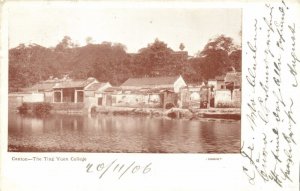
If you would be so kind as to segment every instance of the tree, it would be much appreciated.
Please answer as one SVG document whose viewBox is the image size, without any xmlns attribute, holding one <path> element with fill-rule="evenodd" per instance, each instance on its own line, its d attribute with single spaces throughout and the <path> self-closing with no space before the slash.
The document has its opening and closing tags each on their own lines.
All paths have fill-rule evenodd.
<svg viewBox="0 0 300 191">
<path fill-rule="evenodd" d="M 183 51 L 185 47 L 183 43 L 180 43 L 179 48 L 182 52 Z"/>
<path fill-rule="evenodd" d="M 241 71 L 242 54 L 242 50 L 241 49 L 237 49 L 237 50 L 232 51 L 229 56 L 229 58 L 232 64 L 232 67 L 234 67 L 236 71 Z"/>
<path fill-rule="evenodd" d="M 93 42 L 92 36 L 91 38 L 90 36 L 85 39 L 86 41 L 87 46 L 88 44 L 92 44 Z"/>
<path fill-rule="evenodd" d="M 72 48 L 74 44 L 73 45 L 72 39 L 68 36 L 64 36 L 64 37 L 60 43 L 58 44 L 57 45 L 55 49 L 58 50 L 63 50 L 68 48 Z"/>
<path fill-rule="evenodd" d="M 168 47 L 167 44 L 162 41 L 158 40 L 160 39 L 155 39 L 155 41 L 147 46 L 146 48 L 143 48 L 139 50 L 139 54 L 135 57 L 136 64 L 140 67 L 139 71 L 144 75 L 155 76 L 159 76 L 174 75 L 175 71 L 174 68 L 180 64 L 180 60 L 173 59 L 175 55 L 173 50 Z"/>
<path fill-rule="evenodd" d="M 66 73 L 70 73 L 70 78 L 85 79 L 88 77 L 94 77 L 101 81 L 108 81 L 114 85 L 119 85 L 127 79 L 131 77 L 160 76 L 168 76 L 181 74 L 188 83 L 199 83 L 217 75 L 225 74 L 229 68 L 234 67 L 238 72 L 241 67 L 241 49 L 239 45 L 234 44 L 231 38 L 222 35 L 209 41 L 202 51 L 197 56 L 188 59 L 183 43 L 179 46 L 181 51 L 174 51 L 164 42 L 157 39 L 143 48 L 137 53 L 127 53 L 124 45 L 119 43 L 103 42 L 99 44 L 92 43 L 85 46 L 75 47 L 70 37 L 66 36 L 57 44 L 56 48 L 47 48 L 36 44 L 32 44 L 28 46 L 21 44 L 17 47 L 9 50 L 9 87 L 10 91 L 17 90 L 21 88 L 27 87 L 39 81 L 47 79 L 51 76 L 60 77 Z"/>
<path fill-rule="evenodd" d="M 241 58 L 241 52 L 239 50 L 237 45 L 233 43 L 233 39 L 229 37 L 223 36 L 225 35 L 221 35 L 209 40 L 202 51 L 198 53 L 197 57 L 200 58 L 193 62 L 193 67 L 198 70 L 205 80 L 216 77 L 218 75 L 224 74 L 229 71 L 230 68 L 235 67 L 240 68 Z M 201 72 L 200 70 L 201 67 Z"/>
</svg>

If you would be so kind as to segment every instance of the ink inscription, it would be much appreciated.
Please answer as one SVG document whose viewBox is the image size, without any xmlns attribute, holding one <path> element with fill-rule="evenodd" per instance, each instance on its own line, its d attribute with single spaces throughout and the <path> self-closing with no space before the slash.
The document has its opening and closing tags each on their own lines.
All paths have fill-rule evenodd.
<svg viewBox="0 0 300 191">
<path fill-rule="evenodd" d="M 298 88 L 297 73 L 297 67 L 300 62 L 296 54 L 296 24 L 289 17 L 290 7 L 283 1 L 279 4 L 265 4 L 263 10 L 263 15 L 258 16 L 253 19 L 252 30 L 249 38 L 246 42 L 246 59 L 248 60 L 245 75 L 246 81 L 245 86 L 249 89 L 245 104 L 246 111 L 245 118 L 248 123 L 245 131 L 247 132 L 247 140 L 242 141 L 242 145 L 241 154 L 245 160 L 243 167 L 243 172 L 246 176 L 250 184 L 254 185 L 259 179 L 266 183 L 273 183 L 280 187 L 284 187 L 287 182 L 297 181 L 290 176 L 293 168 L 295 157 L 294 157 L 296 142 L 294 136 L 295 129 L 297 125 L 297 121 L 295 117 L 295 100 L 295 95 L 287 92 L 292 92 Z"/>
</svg>

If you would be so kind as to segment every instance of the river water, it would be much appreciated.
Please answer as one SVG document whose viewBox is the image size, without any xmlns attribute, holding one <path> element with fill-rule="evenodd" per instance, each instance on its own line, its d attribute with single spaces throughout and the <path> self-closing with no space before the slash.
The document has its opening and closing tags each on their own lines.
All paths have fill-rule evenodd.
<svg viewBox="0 0 300 191">
<path fill-rule="evenodd" d="M 9 113 L 8 142 L 8 150 L 20 152 L 106 152 L 145 153 L 240 153 L 240 121 L 231 121 L 197 120 L 175 119 L 139 116 L 122 116 L 100 115 L 96 116 L 80 115 L 54 115 L 44 118 L 25 116 L 15 113 Z"/>
</svg>

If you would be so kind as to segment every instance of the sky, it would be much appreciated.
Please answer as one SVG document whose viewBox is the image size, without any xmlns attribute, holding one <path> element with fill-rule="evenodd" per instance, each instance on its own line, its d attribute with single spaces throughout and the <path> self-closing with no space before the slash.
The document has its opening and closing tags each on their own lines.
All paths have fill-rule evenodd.
<svg viewBox="0 0 300 191">
<path fill-rule="evenodd" d="M 73 41 L 81 46 L 85 46 L 87 37 L 91 37 L 94 43 L 100 43 L 105 41 L 124 44 L 127 48 L 127 52 L 133 53 L 153 42 L 156 38 L 167 43 L 169 47 L 176 51 L 182 42 L 185 46 L 185 50 L 189 52 L 189 55 L 194 55 L 204 47 L 208 40 L 222 34 L 233 38 L 237 44 L 241 44 L 241 35 L 240 37 L 242 13 L 241 9 L 219 9 L 212 8 L 208 9 L 200 8 L 152 8 L 109 7 L 93 6 L 83 8 L 74 4 L 70 6 L 59 6 L 45 5 L 37 7 L 33 6 L 11 6 L 8 10 L 8 24 L 9 48 L 15 47 L 22 43 L 28 44 L 35 43 L 47 47 L 53 47 L 61 41 L 64 36 L 70 36 Z"/>
</svg>

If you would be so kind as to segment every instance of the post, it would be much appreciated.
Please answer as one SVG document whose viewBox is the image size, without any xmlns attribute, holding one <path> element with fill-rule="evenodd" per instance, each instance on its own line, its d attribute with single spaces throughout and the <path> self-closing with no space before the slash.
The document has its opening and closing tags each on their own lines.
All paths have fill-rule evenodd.
<svg viewBox="0 0 300 191">
<path fill-rule="evenodd" d="M 61 89 L 60 93 L 61 91 L 61 104 L 63 101 L 63 90 Z"/>
<path fill-rule="evenodd" d="M 74 103 L 77 103 L 77 91 L 78 90 L 74 89 L 74 95 L 75 93 L 74 98 Z"/>
<path fill-rule="evenodd" d="M 208 102 L 207 105 L 208 103 L 207 108 L 208 110 L 210 108 L 210 104 L 211 92 L 210 87 L 208 87 L 208 92 L 207 90 L 208 94 Z"/>
</svg>

